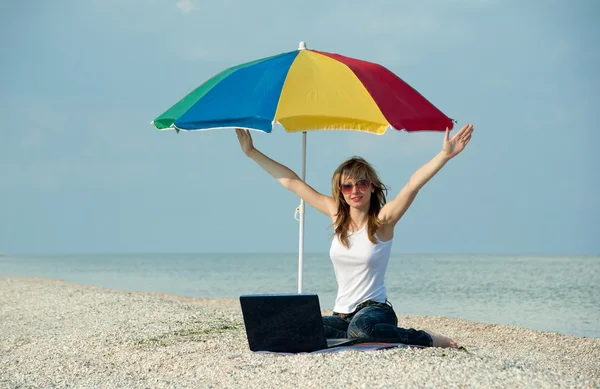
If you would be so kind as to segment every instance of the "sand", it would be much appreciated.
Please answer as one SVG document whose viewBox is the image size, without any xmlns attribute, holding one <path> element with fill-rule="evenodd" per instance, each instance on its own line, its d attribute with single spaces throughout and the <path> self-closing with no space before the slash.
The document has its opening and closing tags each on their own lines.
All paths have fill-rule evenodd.
<svg viewBox="0 0 600 389">
<path fill-rule="evenodd" d="M 238 299 L 189 298 L 159 294 L 121 291 L 69 283 L 58 280 L 9 277 L 0 277 L 0 388 L 89 388 L 431 388 L 600 388 L 600 339 L 573 336 L 443 317 L 398 315 L 402 326 L 434 331 L 449 336 L 468 350 L 405 348 L 366 352 L 350 351 L 332 354 L 303 354 L 287 356 L 249 352 Z"/>
</svg>

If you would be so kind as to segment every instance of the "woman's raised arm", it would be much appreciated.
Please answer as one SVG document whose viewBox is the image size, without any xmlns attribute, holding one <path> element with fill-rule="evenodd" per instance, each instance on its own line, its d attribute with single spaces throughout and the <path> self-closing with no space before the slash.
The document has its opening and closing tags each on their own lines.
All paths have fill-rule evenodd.
<svg viewBox="0 0 600 389">
<path fill-rule="evenodd" d="M 330 217 L 337 213 L 335 202 L 332 197 L 321 194 L 303 181 L 297 174 L 287 167 L 270 158 L 255 148 L 249 131 L 237 128 L 236 132 L 242 151 L 272 176 L 282 185 L 296 194 L 308 204 L 319 211 Z"/>
<path fill-rule="evenodd" d="M 419 191 L 429 180 L 437 174 L 448 161 L 460 153 L 470 141 L 473 130 L 473 125 L 467 124 L 460 129 L 451 139 L 449 136 L 449 129 L 446 130 L 442 151 L 431 160 L 418 169 L 411 177 L 408 182 L 394 199 L 387 203 L 381 210 L 379 216 L 383 224 L 394 226 L 401 218 L 411 205 Z"/>
</svg>

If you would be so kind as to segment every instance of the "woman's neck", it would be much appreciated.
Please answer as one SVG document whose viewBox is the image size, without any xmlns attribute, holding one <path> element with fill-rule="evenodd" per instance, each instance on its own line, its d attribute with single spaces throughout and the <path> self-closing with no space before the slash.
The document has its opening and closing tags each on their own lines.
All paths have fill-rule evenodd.
<svg viewBox="0 0 600 389">
<path fill-rule="evenodd" d="M 368 212 L 355 208 L 350 208 L 350 224 L 349 229 L 355 231 L 361 229 L 368 221 L 369 216 Z"/>
</svg>

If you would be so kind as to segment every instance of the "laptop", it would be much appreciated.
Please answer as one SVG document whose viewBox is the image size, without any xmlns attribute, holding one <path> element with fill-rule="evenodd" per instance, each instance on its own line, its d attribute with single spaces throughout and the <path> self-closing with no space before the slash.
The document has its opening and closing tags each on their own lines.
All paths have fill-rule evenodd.
<svg viewBox="0 0 600 389">
<path fill-rule="evenodd" d="M 360 340 L 355 338 L 348 338 L 326 339 L 324 331 L 319 301 L 317 294 L 252 294 L 240 296 L 240 302 L 250 350 L 255 351 L 289 352 L 289 353 L 310 352 L 344 345 L 357 344 Z"/>
</svg>

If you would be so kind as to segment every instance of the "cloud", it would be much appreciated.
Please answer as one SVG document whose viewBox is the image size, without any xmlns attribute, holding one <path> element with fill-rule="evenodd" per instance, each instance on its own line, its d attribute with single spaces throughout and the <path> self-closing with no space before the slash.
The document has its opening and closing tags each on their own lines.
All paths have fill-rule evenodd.
<svg viewBox="0 0 600 389">
<path fill-rule="evenodd" d="M 181 11 L 186 14 L 192 12 L 196 7 L 196 6 L 192 0 L 180 0 L 176 2 L 176 7 Z"/>
</svg>

